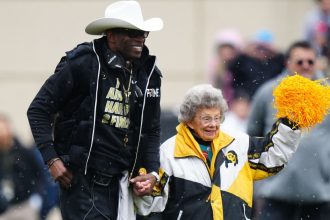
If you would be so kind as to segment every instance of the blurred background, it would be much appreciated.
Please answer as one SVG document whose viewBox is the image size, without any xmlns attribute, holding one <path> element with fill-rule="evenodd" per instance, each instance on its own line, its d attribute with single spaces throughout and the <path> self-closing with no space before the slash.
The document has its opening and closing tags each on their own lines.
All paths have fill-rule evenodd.
<svg viewBox="0 0 330 220">
<path fill-rule="evenodd" d="M 292 41 L 302 38 L 304 15 L 317 4 L 312 0 L 174 0 L 140 0 L 145 18 L 156 17 L 161 17 L 165 25 L 162 31 L 151 33 L 146 43 L 150 49 L 151 53 L 157 55 L 159 66 L 163 73 L 162 108 L 176 108 L 186 90 L 194 84 L 207 82 L 209 62 L 215 52 L 216 35 L 220 30 L 231 28 L 239 31 L 245 41 L 252 39 L 259 30 L 267 29 L 271 31 L 273 44 L 280 50 L 286 48 Z M 32 143 L 32 137 L 30 133 L 26 116 L 27 107 L 42 84 L 53 72 L 54 68 L 66 51 L 70 50 L 79 43 L 92 40 L 94 36 L 87 35 L 84 31 L 86 25 L 91 21 L 102 16 L 107 5 L 114 1 L 94 0 L 0 0 L 0 24 L 1 28 L 0 57 L 0 111 L 9 115 L 13 122 L 15 131 L 24 143 Z"/>
</svg>

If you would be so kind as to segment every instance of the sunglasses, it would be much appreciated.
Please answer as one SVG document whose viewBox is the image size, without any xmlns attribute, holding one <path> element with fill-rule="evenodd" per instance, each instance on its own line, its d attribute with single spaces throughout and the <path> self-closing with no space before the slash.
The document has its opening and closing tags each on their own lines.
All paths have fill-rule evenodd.
<svg viewBox="0 0 330 220">
<path fill-rule="evenodd" d="M 150 33 L 145 31 L 133 29 L 119 28 L 115 28 L 110 30 L 114 31 L 112 32 L 123 34 L 131 38 L 136 38 L 140 37 L 147 38 L 149 34 Z"/>
<path fill-rule="evenodd" d="M 313 66 L 315 62 L 314 60 L 310 59 L 306 60 L 297 60 L 296 63 L 297 65 L 302 66 L 304 62 L 306 62 L 311 66 Z"/>
</svg>

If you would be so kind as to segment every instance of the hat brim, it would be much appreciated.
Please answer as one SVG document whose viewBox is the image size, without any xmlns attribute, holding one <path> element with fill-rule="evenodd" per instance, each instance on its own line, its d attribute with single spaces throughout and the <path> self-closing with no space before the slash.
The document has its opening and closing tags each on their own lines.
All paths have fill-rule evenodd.
<svg viewBox="0 0 330 220">
<path fill-rule="evenodd" d="M 136 29 L 150 32 L 153 31 L 158 31 L 162 29 L 163 27 L 163 21 L 159 18 L 152 18 L 147 20 L 142 23 L 138 24 L 137 23 L 135 24 L 124 21 L 120 19 L 112 18 L 100 18 L 88 24 L 85 29 L 85 32 L 92 35 L 101 35 L 107 30 L 113 28 L 125 28 Z"/>
</svg>

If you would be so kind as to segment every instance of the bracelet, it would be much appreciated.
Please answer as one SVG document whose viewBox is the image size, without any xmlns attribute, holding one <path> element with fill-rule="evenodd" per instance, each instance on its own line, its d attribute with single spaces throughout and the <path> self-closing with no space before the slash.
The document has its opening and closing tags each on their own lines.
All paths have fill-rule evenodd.
<svg viewBox="0 0 330 220">
<path fill-rule="evenodd" d="M 153 171 L 154 172 L 149 173 L 154 176 L 156 180 L 156 184 L 157 183 L 160 181 L 160 177 L 157 172 Z"/>
<path fill-rule="evenodd" d="M 58 158 L 55 158 L 51 159 L 47 164 L 49 169 L 56 161 L 60 160 L 61 159 L 57 157 Z"/>
</svg>

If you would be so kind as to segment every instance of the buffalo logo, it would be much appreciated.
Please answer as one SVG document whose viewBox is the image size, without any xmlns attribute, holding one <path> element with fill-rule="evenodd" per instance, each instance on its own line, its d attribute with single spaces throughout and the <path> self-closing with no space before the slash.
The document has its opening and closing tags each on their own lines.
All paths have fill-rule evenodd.
<svg viewBox="0 0 330 220">
<path fill-rule="evenodd" d="M 230 163 L 234 164 L 235 167 L 238 163 L 238 158 L 236 152 L 232 150 L 228 151 L 228 152 L 225 157 L 225 164 L 226 168 L 228 168 L 228 164 Z"/>
</svg>

